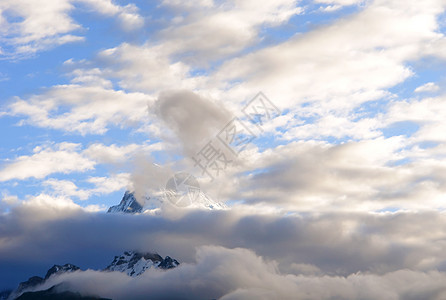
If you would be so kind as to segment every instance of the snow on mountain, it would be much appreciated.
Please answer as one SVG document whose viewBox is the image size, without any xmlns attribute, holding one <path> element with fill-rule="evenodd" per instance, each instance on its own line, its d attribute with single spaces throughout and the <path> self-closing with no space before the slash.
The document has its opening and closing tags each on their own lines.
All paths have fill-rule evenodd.
<svg viewBox="0 0 446 300">
<path fill-rule="evenodd" d="M 189 208 L 216 210 L 227 209 L 226 205 L 220 202 L 215 201 L 200 190 L 186 193 L 167 191 L 163 198 L 155 197 L 146 197 L 142 206 L 136 199 L 133 192 L 126 191 L 121 201 L 118 205 L 112 206 L 108 209 L 107 213 L 143 213 L 155 210 L 160 208 L 164 202 L 178 207 Z"/>
<path fill-rule="evenodd" d="M 123 255 L 115 257 L 111 264 L 104 269 L 104 271 L 117 271 L 125 273 L 130 276 L 135 277 L 140 275 L 147 270 L 152 268 L 161 269 L 169 269 L 174 268 L 179 265 L 178 261 L 167 256 L 163 259 L 160 255 L 151 253 L 141 253 L 134 251 L 126 251 Z"/>
</svg>

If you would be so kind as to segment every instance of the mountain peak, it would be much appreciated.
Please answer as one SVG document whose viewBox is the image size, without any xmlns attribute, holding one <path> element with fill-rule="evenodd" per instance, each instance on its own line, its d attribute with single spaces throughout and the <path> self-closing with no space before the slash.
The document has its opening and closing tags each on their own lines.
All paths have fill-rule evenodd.
<svg viewBox="0 0 446 300">
<path fill-rule="evenodd" d="M 192 194 L 188 193 L 186 194 L 171 192 L 166 194 L 165 199 L 154 197 L 146 197 L 142 206 L 136 199 L 133 192 L 126 191 L 121 201 L 118 205 L 112 206 L 108 209 L 107 213 L 128 213 L 132 214 L 137 213 L 143 213 L 160 207 L 164 201 L 170 202 L 173 205 L 185 208 L 193 208 L 213 210 L 218 210 L 227 209 L 226 205 L 220 202 L 215 201 L 199 189 Z"/>
<path fill-rule="evenodd" d="M 146 270 L 151 268 L 168 269 L 174 268 L 179 265 L 178 261 L 167 256 L 163 259 L 159 254 L 153 253 L 142 253 L 135 251 L 126 251 L 120 256 L 115 256 L 111 264 L 104 269 L 106 271 L 117 271 L 125 273 L 128 275 L 133 277 L 138 276 L 145 272 Z"/>
<path fill-rule="evenodd" d="M 122 212 L 127 213 L 137 213 L 141 212 L 143 207 L 136 199 L 133 192 L 127 191 L 126 191 L 120 203 L 117 205 L 110 207 L 107 212 L 110 213 Z"/>
<path fill-rule="evenodd" d="M 47 279 L 53 275 L 63 273 L 69 272 L 73 272 L 79 270 L 80 270 L 80 268 L 74 265 L 70 264 L 66 264 L 62 266 L 60 265 L 55 265 L 47 271 L 47 273 L 44 279 L 46 280 Z"/>
</svg>

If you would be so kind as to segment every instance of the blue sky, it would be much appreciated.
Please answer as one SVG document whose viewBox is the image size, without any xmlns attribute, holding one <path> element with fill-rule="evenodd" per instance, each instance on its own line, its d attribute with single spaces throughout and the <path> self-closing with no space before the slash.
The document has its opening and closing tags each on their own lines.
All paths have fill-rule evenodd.
<svg viewBox="0 0 446 300">
<path fill-rule="evenodd" d="M 37 220 L 43 224 L 53 220 L 52 209 L 90 217 L 75 217 L 78 228 L 83 228 L 82 218 L 103 218 L 108 207 L 117 204 L 126 190 L 134 191 L 138 198 L 159 193 L 175 172 L 187 172 L 196 176 L 204 193 L 216 201 L 227 203 L 233 217 L 220 217 L 228 222 L 252 214 L 254 219 L 242 220 L 270 228 L 264 216 L 273 218 L 277 228 L 290 228 L 304 222 L 311 229 L 325 219 L 332 220 L 343 234 L 341 245 L 331 245 L 326 249 L 345 249 L 356 235 L 370 240 L 371 246 L 380 249 L 373 236 L 361 231 L 362 225 L 373 227 L 376 223 L 409 224 L 423 214 L 434 214 L 433 219 L 443 222 L 446 197 L 445 155 L 446 109 L 445 93 L 446 73 L 445 1 L 350 0 L 274 1 L 235 0 L 153 1 L 69 0 L 51 1 L 0 0 L 0 121 L 2 140 L 0 147 L 0 215 L 6 222 L 30 207 L 39 211 Z M 384 246 L 388 251 L 368 265 L 363 249 L 357 249 L 357 262 L 351 264 L 325 256 L 290 256 L 280 259 L 254 241 L 245 242 L 241 236 L 229 241 L 222 237 L 188 244 L 184 260 L 193 261 L 192 249 L 206 244 L 246 248 L 289 267 L 280 270 L 287 274 L 312 270 L 318 274 L 335 274 L 339 269 L 346 276 L 357 271 L 368 271 L 380 274 L 406 269 L 422 272 L 441 269 L 446 259 L 443 254 L 418 251 L 415 246 L 444 239 L 440 233 L 423 239 L 419 233 L 413 245 L 405 244 L 415 233 L 407 228 L 396 239 L 413 254 L 408 264 L 396 262 L 394 268 L 386 268 L 394 254 L 391 244 Z M 217 138 L 217 134 L 236 116 L 257 136 L 235 157 Z M 209 140 L 221 147 L 220 151 L 233 161 L 210 182 L 193 161 Z M 279 110 L 278 114 L 266 119 L 261 129 L 249 123 L 241 110 L 262 91 Z M 165 219 L 153 221 L 171 235 L 159 242 L 163 250 L 175 246 L 173 226 L 180 224 L 191 231 L 195 228 L 184 212 L 160 212 L 155 209 L 150 213 Z M 395 233 L 375 228 L 386 241 Z M 0 254 L 14 252 L 10 246 L 3 246 L 0 235 Z M 99 234 L 107 226 L 102 225 L 91 231 Z M 361 216 L 367 216 L 368 225 L 361 224 Z M 296 251 L 283 240 L 285 250 Z M 411 260 L 425 255 L 432 259 Z M 120 248 L 113 244 L 108 253 Z M 321 247 L 317 240 L 309 243 Z M 427 217 L 421 220 L 431 225 Z"/>
<path fill-rule="evenodd" d="M 94 144 L 107 148 L 118 147 L 123 152 L 127 145 L 135 145 L 135 149 L 124 154 L 127 162 L 104 158 L 106 162 L 90 159 L 94 167 L 68 166 L 66 170 L 51 169 L 42 173 L 38 162 L 29 174 L 7 175 L 2 181 L 2 195 L 22 201 L 39 195 L 60 196 L 81 206 L 103 210 L 116 201 L 125 189 L 133 189 L 131 175 L 134 156 L 143 152 L 152 162 L 173 165 L 175 161 L 191 159 L 184 152 L 184 145 L 175 146 L 175 138 L 153 111 L 152 107 L 159 95 L 170 90 L 187 89 L 205 97 L 239 117 L 242 105 L 262 90 L 285 112 L 253 142 L 250 149 L 260 154 L 295 141 L 315 142 L 333 146 L 345 143 L 382 141 L 399 136 L 405 145 L 387 154 L 399 156 L 388 161 L 413 161 L 410 149 L 419 144 L 438 145 L 439 141 L 415 136 L 423 127 L 423 120 L 405 116 L 393 116 L 390 111 L 402 103 L 424 102 L 426 97 L 441 97 L 444 78 L 441 55 L 443 22 L 441 13 L 423 15 L 425 28 L 413 34 L 413 40 L 387 41 L 385 37 L 369 45 L 360 41 L 343 49 L 337 44 L 346 37 L 358 34 L 348 26 L 367 18 L 377 9 L 377 4 L 359 1 L 311 1 L 274 3 L 252 10 L 249 2 L 187 4 L 178 2 L 142 3 L 99 1 L 66 1 L 49 8 L 47 17 L 61 18 L 60 24 L 47 25 L 46 20 L 34 12 L 23 9 L 22 3 L 5 4 L 3 13 L 6 31 L 2 42 L 1 81 L 3 143 L 1 147 L 3 172 L 13 171 L 20 159 L 32 161 L 39 152 L 47 148 L 54 150 L 62 143 L 76 144 L 75 156 Z M 84 118 L 77 110 L 96 109 L 93 104 L 101 93 L 118 95 L 109 113 L 116 115 L 108 118 L 95 112 Z M 95 193 L 91 178 L 110 178 L 121 174 L 121 182 Z M 280 64 L 296 65 L 292 75 L 280 74 Z M 207 21 L 212 23 L 197 41 L 195 31 Z M 63 182 L 75 188 L 70 195 L 54 185 Z M 251 173 L 250 169 L 240 170 L 237 166 L 225 177 Z M 397 52 L 405 47 L 420 48 L 417 54 Z M 122 115 L 116 103 L 125 107 L 125 101 L 135 102 Z M 324 73 L 339 81 L 335 86 L 325 83 Z M 255 66 L 256 58 L 271 59 L 271 64 Z M 157 143 L 162 147 L 161 152 L 141 150 Z M 86 93 L 72 100 L 64 99 L 66 93 L 78 93 Z M 342 51 L 349 51 L 345 63 L 346 72 L 342 70 Z M 312 46 L 318 55 L 298 53 Z M 401 17 L 401 24 L 415 20 L 411 15 Z M 322 50 L 325 35 L 334 41 Z M 397 21 L 394 29 L 384 33 L 391 37 L 400 26 Z M 367 24 L 378 37 L 380 28 Z M 247 64 L 238 75 L 237 64 Z M 88 193 L 81 200 L 77 195 L 79 191 Z M 429 50 L 421 49 L 425 43 L 431 43 Z M 357 87 L 353 81 L 356 76 L 361 78 Z M 340 64 L 331 66 L 331 60 L 339 60 Z M 94 121 L 102 123 L 96 128 L 91 127 Z M 266 167 L 252 165 L 252 171 Z M 36 23 L 34 29 L 27 23 L 32 20 Z M 227 27 L 233 22 L 242 28 Z M 132 101 L 134 96 L 148 100 Z M 49 107 L 38 110 L 45 101 Z M 279 59 L 286 50 L 286 61 Z M 47 163 L 55 163 L 49 155 Z M 282 85 L 288 85 L 287 90 L 280 89 Z M 89 88 L 96 89 L 90 95 Z M 341 86 L 349 81 L 350 86 Z"/>
<path fill-rule="evenodd" d="M 253 9 L 250 2 L 220 2 L 184 3 L 172 1 L 145 3 L 98 1 L 66 1 L 49 7 L 46 16 L 26 8 L 22 2 L 3 4 L 5 30 L 2 41 L 1 81 L 2 167 L 2 195 L 22 201 L 42 194 L 61 197 L 78 205 L 103 210 L 116 201 L 125 189 L 135 189 L 131 179 L 135 156 L 144 153 L 148 160 L 181 170 L 191 157 L 183 151 L 186 147 L 155 112 L 158 96 L 173 90 L 189 90 L 239 117 L 242 106 L 260 91 L 264 91 L 283 112 L 247 149 L 260 155 L 281 146 L 296 142 L 315 143 L 329 147 L 349 143 L 381 144 L 399 137 L 400 147 L 392 148 L 384 165 L 413 161 L 414 150 L 420 145 L 436 145 L 424 148 L 425 155 L 441 146 L 441 139 L 422 136 L 426 115 L 418 117 L 412 113 L 399 111 L 398 106 L 406 105 L 408 110 L 420 103 L 432 101 L 441 102 L 444 63 L 442 59 L 443 25 L 441 10 L 419 15 L 423 23 L 406 11 L 398 21 L 390 17 L 392 13 L 381 12 L 377 3 L 358 1 L 283 1 Z M 50 156 L 21 172 L 17 161 L 23 160 L 30 164 L 44 149 L 53 154 L 62 143 L 73 143 L 73 164 L 58 170 L 56 160 Z M 103 150 L 113 148 L 126 158 L 91 158 L 98 153 L 83 154 L 92 144 Z M 361 42 L 363 34 L 353 26 L 381 13 L 382 24 L 365 24 L 363 29 L 376 38 Z M 271 166 L 258 166 L 251 162 L 249 169 L 240 169 L 239 165 L 228 171 L 221 180 Z M 92 185 L 95 178 L 109 179 L 120 175 L 122 180 L 104 188 Z M 97 111 L 100 101 L 112 96 L 117 98 L 103 104 L 110 115 Z M 89 160 L 85 167 L 76 166 L 75 156 Z M 72 185 L 72 194 L 63 192 L 62 183 Z M 60 22 L 48 25 L 46 18 L 59 18 Z M 41 164 L 56 164 L 41 172 Z M 344 41 L 357 35 L 357 39 L 351 45 Z M 155 144 L 159 146 L 158 151 L 146 150 Z M 405 26 L 409 29 L 404 34 L 398 31 Z M 206 137 L 200 137 L 201 146 L 206 143 Z M 197 32 L 202 25 L 205 30 Z"/>
</svg>

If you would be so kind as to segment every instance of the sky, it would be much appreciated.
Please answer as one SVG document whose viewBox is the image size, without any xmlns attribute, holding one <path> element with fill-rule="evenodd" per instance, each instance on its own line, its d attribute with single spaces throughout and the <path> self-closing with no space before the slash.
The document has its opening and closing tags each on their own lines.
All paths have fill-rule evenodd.
<svg viewBox="0 0 446 300">
<path fill-rule="evenodd" d="M 123 0 L 0 0 L 0 251 L 0 289 L 12 288 L 29 277 L 45 273 L 53 264 L 72 263 L 88 270 L 56 279 L 67 281 L 76 289 L 88 293 L 95 287 L 103 297 L 143 299 L 149 293 L 158 298 L 189 295 L 190 299 L 295 299 L 296 295 L 310 299 L 445 299 L 446 239 L 446 90 L 446 0 L 265 0 L 161 0 L 157 1 Z M 170 178 L 180 171 L 195 177 L 203 194 L 227 207 L 221 211 L 176 207 L 165 203 L 142 215 L 105 214 L 109 206 L 118 204 L 126 190 L 133 191 L 138 199 L 161 196 Z M 148 272 L 133 281 L 124 274 L 106 274 L 96 271 L 106 266 L 115 256 L 126 250 L 151 251 L 176 258 L 182 265 L 165 273 Z"/>
</svg>

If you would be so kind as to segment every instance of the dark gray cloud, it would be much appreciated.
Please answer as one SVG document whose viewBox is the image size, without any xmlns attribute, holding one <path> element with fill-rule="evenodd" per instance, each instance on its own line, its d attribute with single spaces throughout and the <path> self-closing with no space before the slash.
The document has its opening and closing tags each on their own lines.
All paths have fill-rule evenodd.
<svg viewBox="0 0 446 300">
<path fill-rule="evenodd" d="M 443 214 L 436 212 L 409 212 L 374 214 L 368 213 L 319 213 L 290 215 L 245 213 L 242 208 L 225 211 L 189 211 L 182 214 L 158 216 L 146 214 L 140 215 L 98 214 L 86 213 L 81 210 L 31 205 L 19 205 L 9 213 L 0 216 L 0 269 L 11 272 L 1 272 L 1 287 L 7 287 L 26 279 L 23 274 L 40 275 L 53 264 L 73 263 L 83 268 L 102 268 L 112 260 L 113 256 L 130 249 L 158 252 L 163 256 L 169 255 L 184 263 L 195 263 L 197 247 L 213 245 L 232 249 L 238 247 L 248 249 L 268 260 L 275 260 L 281 273 L 306 274 L 303 265 L 319 270 L 318 274 L 346 276 L 360 272 L 369 272 L 377 276 L 407 268 L 418 271 L 441 270 L 445 263 L 446 257 L 442 247 L 444 236 L 440 229 L 446 224 Z M 214 265 L 216 271 L 220 268 Z"/>
</svg>

